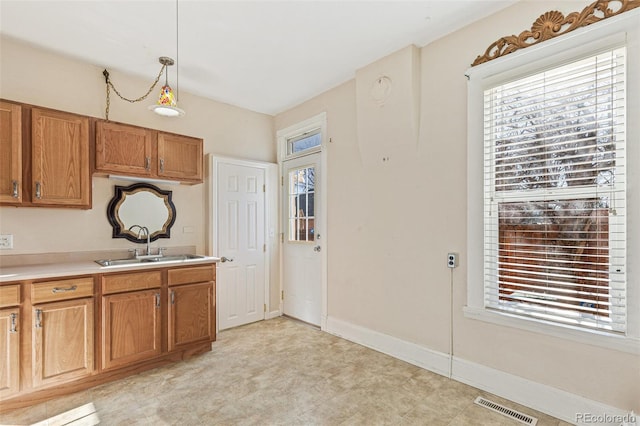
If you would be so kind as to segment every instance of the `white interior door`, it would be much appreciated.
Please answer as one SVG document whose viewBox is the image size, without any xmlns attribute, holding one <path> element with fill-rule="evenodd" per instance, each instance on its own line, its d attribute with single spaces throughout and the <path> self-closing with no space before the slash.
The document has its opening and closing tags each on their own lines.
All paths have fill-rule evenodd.
<svg viewBox="0 0 640 426">
<path fill-rule="evenodd" d="M 222 259 L 217 268 L 218 317 L 220 330 L 264 319 L 266 251 L 265 240 L 265 169 L 256 167 L 222 162 L 218 165 L 215 186 L 217 184 L 218 254 Z"/>
<path fill-rule="evenodd" d="M 283 227 L 284 231 L 283 256 L 283 310 L 284 314 L 315 325 L 321 326 L 322 292 L 322 276 L 321 235 L 319 213 L 320 189 L 320 153 L 315 153 L 283 162 Z"/>
</svg>

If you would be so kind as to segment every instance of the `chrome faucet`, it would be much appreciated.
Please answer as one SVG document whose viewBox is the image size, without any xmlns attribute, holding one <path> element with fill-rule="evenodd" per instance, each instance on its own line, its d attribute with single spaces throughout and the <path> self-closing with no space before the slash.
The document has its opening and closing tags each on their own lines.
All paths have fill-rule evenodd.
<svg viewBox="0 0 640 426">
<path fill-rule="evenodd" d="M 151 255 L 150 244 L 150 234 L 148 228 L 143 226 L 137 225 L 133 225 L 128 229 L 131 230 L 134 228 L 138 228 L 139 230 L 137 236 L 139 240 L 143 231 L 146 236 L 146 256 L 150 256 Z M 137 258 L 137 249 L 135 252 Z"/>
</svg>

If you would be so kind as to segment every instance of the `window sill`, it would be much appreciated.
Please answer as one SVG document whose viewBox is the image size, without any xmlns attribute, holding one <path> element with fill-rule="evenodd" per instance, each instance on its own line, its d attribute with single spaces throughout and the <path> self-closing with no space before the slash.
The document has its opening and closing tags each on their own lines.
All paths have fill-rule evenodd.
<svg viewBox="0 0 640 426">
<path fill-rule="evenodd" d="M 555 324 L 549 323 L 541 320 L 531 319 L 524 319 L 512 314 L 492 311 L 481 308 L 465 306 L 463 310 L 465 317 L 498 325 L 529 331 L 576 342 L 634 354 L 640 354 L 640 339 L 633 337 L 613 334 L 591 330 L 581 329 L 565 325 Z"/>
</svg>

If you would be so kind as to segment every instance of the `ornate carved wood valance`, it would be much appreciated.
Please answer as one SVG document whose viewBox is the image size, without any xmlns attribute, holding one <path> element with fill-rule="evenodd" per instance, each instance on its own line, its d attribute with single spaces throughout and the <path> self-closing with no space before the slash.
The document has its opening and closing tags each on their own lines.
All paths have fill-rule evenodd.
<svg viewBox="0 0 640 426">
<path fill-rule="evenodd" d="M 518 35 L 505 36 L 496 41 L 489 46 L 483 55 L 479 55 L 471 66 L 475 66 L 516 51 L 570 32 L 574 30 L 622 13 L 640 6 L 640 0 L 597 0 L 579 12 L 571 13 L 565 17 L 560 11 L 549 11 L 540 16 L 532 25 L 531 30 L 524 31 Z"/>
</svg>

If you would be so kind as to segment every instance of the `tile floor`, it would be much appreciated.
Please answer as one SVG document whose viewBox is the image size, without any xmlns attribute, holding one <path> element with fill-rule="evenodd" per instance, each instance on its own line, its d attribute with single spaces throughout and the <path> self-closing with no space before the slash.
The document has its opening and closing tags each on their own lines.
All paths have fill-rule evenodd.
<svg viewBox="0 0 640 426">
<path fill-rule="evenodd" d="M 90 402 L 94 402 L 102 425 L 434 425 L 462 426 L 467 425 L 517 425 L 522 424 L 472 403 L 480 395 L 518 411 L 537 417 L 539 426 L 563 426 L 568 424 L 551 417 L 417 367 L 286 318 L 277 318 L 221 332 L 211 352 L 188 360 L 34 406 L 0 415 L 0 424 L 22 425 L 36 422 Z"/>
</svg>

